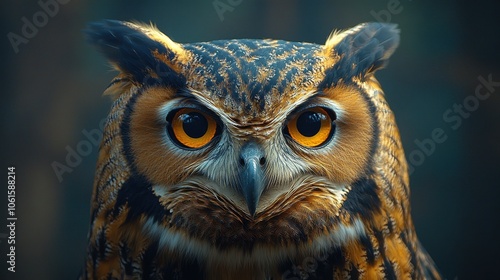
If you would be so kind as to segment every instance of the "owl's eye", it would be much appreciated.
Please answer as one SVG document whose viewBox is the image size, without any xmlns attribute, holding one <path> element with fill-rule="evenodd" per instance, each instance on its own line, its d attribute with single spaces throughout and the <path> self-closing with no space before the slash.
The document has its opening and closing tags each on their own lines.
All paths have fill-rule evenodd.
<svg viewBox="0 0 500 280">
<path fill-rule="evenodd" d="M 186 148 L 196 149 L 201 148 L 209 143 L 216 135 L 218 131 L 217 127 L 217 123 L 213 117 L 199 110 L 191 108 L 183 108 L 173 112 L 167 116 L 167 128 L 171 138 L 180 145 Z"/>
<path fill-rule="evenodd" d="M 285 133 L 289 135 L 295 142 L 305 147 L 311 148 L 320 146 L 330 140 L 335 130 L 335 114 L 331 111 L 327 112 L 325 108 L 318 107 L 309 108 L 294 115 L 288 122 L 286 126 Z"/>
</svg>

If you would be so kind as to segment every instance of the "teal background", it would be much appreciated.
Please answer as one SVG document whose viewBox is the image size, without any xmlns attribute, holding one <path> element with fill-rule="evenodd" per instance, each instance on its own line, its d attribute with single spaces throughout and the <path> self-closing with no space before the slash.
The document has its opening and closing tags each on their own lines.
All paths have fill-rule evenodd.
<svg viewBox="0 0 500 280">
<path fill-rule="evenodd" d="M 75 279 L 83 264 L 89 220 L 89 205 L 98 146 L 91 145 L 89 152 L 71 172 L 63 174 L 61 183 L 52 169 L 53 162 L 65 163 L 68 148 L 75 149 L 88 139 L 84 133 L 99 129 L 99 122 L 107 115 L 111 102 L 100 94 L 115 74 L 101 55 L 85 42 L 81 31 L 88 22 L 103 19 L 135 20 L 156 23 L 162 31 L 178 42 L 191 42 L 235 38 L 268 38 L 323 43 L 333 29 L 347 28 L 366 21 L 388 21 L 399 24 L 401 31 L 401 45 L 391 59 L 388 68 L 377 73 L 398 122 L 407 157 L 414 168 L 411 177 L 413 219 L 421 242 L 432 256 L 446 279 L 498 279 L 496 268 L 500 268 L 499 214 L 500 184 L 500 85 L 484 100 L 479 101 L 466 118 L 452 112 L 453 119 L 445 119 L 443 115 L 465 101 L 472 103 L 479 76 L 500 82 L 499 56 L 500 42 L 499 1 L 446 1 L 389 0 L 379 1 L 219 0 L 236 5 L 219 17 L 212 0 L 170 1 L 71 1 L 59 6 L 59 10 L 15 53 L 7 34 L 11 32 L 21 35 L 25 16 L 30 22 L 42 9 L 37 1 L 3 0 L 0 13 L 2 100 L 0 107 L 2 134 L 0 168 L 6 176 L 8 166 L 16 166 L 17 183 L 16 274 L 7 272 L 6 258 L 7 250 L 6 227 L 0 226 L 0 279 Z M 424 151 L 416 144 L 431 137 L 436 127 L 446 135 L 424 158 L 417 158 Z M 0 194 L 0 224 L 6 223 L 7 194 Z"/>
</svg>

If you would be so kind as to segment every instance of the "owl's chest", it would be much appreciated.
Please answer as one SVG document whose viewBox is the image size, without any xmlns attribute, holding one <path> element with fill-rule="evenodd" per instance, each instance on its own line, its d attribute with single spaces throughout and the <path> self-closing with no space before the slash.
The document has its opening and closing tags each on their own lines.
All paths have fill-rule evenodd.
<svg viewBox="0 0 500 280">
<path fill-rule="evenodd" d="M 169 273 L 162 275 L 163 279 L 193 279 L 216 280 L 260 280 L 283 279 L 315 279 L 319 280 L 324 279 L 335 279 L 334 274 L 344 270 L 346 263 L 342 255 L 341 250 L 336 251 L 332 254 L 328 254 L 298 258 L 291 260 L 274 261 L 269 259 L 267 263 L 261 262 L 267 256 L 259 256 L 260 260 L 250 259 L 243 260 L 231 259 L 220 260 L 215 257 L 200 261 L 195 262 L 189 261 L 176 262 L 175 268 L 169 270 Z M 172 263 L 165 266 L 172 268 Z"/>
</svg>

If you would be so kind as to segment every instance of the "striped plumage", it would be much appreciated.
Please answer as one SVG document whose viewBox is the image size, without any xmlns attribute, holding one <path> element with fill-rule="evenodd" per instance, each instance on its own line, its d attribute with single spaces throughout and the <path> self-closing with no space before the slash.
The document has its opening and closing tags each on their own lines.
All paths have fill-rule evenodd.
<svg viewBox="0 0 500 280">
<path fill-rule="evenodd" d="M 432 261 L 417 239 L 410 215 L 408 171 L 397 126 L 373 73 L 383 67 L 399 43 L 398 31 L 394 25 L 374 23 L 363 24 L 341 33 L 332 34 L 325 45 L 268 40 L 230 40 L 188 44 L 177 44 L 151 26 L 107 20 L 89 25 L 88 39 L 101 50 L 120 73 L 106 90 L 115 99 L 105 127 L 95 177 L 87 258 L 81 279 L 440 279 Z"/>
</svg>

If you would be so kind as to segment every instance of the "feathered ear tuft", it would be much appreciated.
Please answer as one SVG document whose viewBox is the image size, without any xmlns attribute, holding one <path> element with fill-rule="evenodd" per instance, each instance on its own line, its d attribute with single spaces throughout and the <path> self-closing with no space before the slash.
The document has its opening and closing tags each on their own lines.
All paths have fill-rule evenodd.
<svg viewBox="0 0 500 280">
<path fill-rule="evenodd" d="M 387 64 L 389 58 L 394 52 L 400 42 L 399 30 L 395 24 L 377 23 L 364 23 L 340 33 L 332 33 L 325 44 L 325 50 L 329 56 L 333 56 L 338 58 L 335 64 L 326 72 L 328 81 L 324 82 L 330 85 L 335 83 L 341 79 L 345 80 L 354 77 L 363 77 L 374 72 Z"/>
<path fill-rule="evenodd" d="M 178 87 L 182 86 L 184 79 L 179 72 L 180 66 L 185 59 L 186 53 L 180 44 L 173 42 L 165 35 L 152 26 L 143 25 L 134 23 L 111 20 L 106 20 L 89 24 L 85 32 L 88 41 L 99 49 L 117 70 L 121 72 L 119 76 L 120 81 L 127 80 L 137 85 L 162 84 L 167 86 Z"/>
</svg>

